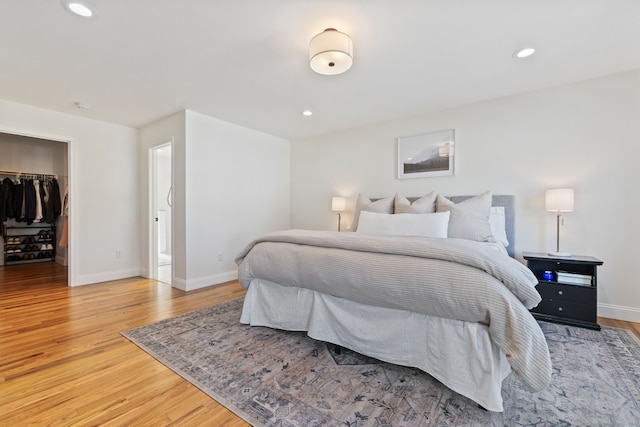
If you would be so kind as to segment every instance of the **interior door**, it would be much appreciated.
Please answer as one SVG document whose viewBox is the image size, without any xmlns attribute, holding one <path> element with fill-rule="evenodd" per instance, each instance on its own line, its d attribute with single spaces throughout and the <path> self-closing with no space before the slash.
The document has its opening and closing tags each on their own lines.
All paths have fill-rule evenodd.
<svg viewBox="0 0 640 427">
<path fill-rule="evenodd" d="M 150 243 L 152 260 L 152 275 L 154 279 L 168 284 L 172 284 L 172 206 L 173 202 L 172 179 L 172 143 L 168 143 L 155 147 L 151 150 L 152 162 L 152 181 L 151 189 L 152 195 L 151 212 L 153 220 L 153 230 Z"/>
</svg>

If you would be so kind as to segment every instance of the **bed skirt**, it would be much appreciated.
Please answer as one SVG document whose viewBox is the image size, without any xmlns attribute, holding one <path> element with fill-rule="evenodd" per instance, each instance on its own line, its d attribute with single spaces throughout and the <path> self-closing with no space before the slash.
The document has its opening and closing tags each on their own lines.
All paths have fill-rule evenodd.
<svg viewBox="0 0 640 427">
<path fill-rule="evenodd" d="M 503 412 L 502 382 L 511 371 L 508 361 L 500 349 L 492 342 L 486 325 L 436 317 L 404 310 L 377 307 L 339 298 L 302 288 L 282 286 L 265 280 L 253 279 L 250 284 L 244 302 L 241 323 L 293 331 L 306 331 L 311 338 L 339 345 L 365 355 L 387 362 L 420 369 L 428 373 L 454 391 L 471 399 L 490 411 Z"/>
</svg>

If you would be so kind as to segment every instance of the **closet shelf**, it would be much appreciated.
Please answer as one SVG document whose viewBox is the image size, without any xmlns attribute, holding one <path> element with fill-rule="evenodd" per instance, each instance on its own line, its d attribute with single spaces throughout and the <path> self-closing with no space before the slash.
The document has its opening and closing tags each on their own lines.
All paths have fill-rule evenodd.
<svg viewBox="0 0 640 427">
<path fill-rule="evenodd" d="M 40 177 L 45 178 L 56 178 L 57 180 L 57 175 L 51 174 L 36 173 L 30 172 L 18 171 L 14 171 L 0 170 L 0 175 L 5 175 L 14 176 L 27 179 L 30 178 L 36 178 Z"/>
</svg>

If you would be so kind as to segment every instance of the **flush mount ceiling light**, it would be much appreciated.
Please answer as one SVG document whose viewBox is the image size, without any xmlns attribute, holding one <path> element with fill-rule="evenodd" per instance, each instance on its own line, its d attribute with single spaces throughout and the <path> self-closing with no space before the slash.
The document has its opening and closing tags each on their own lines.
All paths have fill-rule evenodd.
<svg viewBox="0 0 640 427">
<path fill-rule="evenodd" d="M 528 57 L 534 54 L 536 49 L 529 47 L 525 48 L 523 48 L 516 51 L 513 55 L 514 58 L 516 58 L 520 59 Z"/>
<path fill-rule="evenodd" d="M 317 73 L 325 75 L 334 75 L 343 73 L 351 68 L 353 61 L 353 48 L 351 38 L 346 34 L 338 31 L 332 28 L 329 28 L 312 38 L 309 45 L 309 56 L 311 68 Z"/>
<path fill-rule="evenodd" d="M 91 18 L 95 17 L 95 9 L 84 1 L 76 0 L 61 0 L 61 3 L 65 9 L 76 15 L 86 18 Z"/>
<path fill-rule="evenodd" d="M 308 117 L 313 115 L 313 112 L 309 110 L 305 110 L 300 113 L 304 116 Z"/>
</svg>

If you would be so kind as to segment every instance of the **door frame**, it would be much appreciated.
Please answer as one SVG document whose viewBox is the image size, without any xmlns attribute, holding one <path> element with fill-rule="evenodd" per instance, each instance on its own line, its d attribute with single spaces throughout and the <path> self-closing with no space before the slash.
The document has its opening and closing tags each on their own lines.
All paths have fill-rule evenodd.
<svg viewBox="0 0 640 427">
<path fill-rule="evenodd" d="M 149 230 L 148 248 L 149 258 L 148 262 L 150 279 L 158 280 L 158 271 L 159 267 L 158 252 L 158 248 L 159 242 L 156 215 L 158 210 L 157 187 L 157 175 L 158 171 L 157 158 L 158 150 L 168 147 L 171 147 L 171 186 L 173 189 L 174 178 L 173 174 L 174 168 L 174 158 L 173 137 L 171 141 L 153 146 L 148 149 L 149 186 L 148 190 L 149 210 L 148 214 L 149 222 Z M 171 280 L 171 285 L 173 285 L 175 275 L 173 265 L 173 256 L 174 232 L 173 215 L 171 215 L 171 251 L 172 257 Z"/>
<path fill-rule="evenodd" d="M 67 171 L 66 169 L 67 179 L 68 193 L 72 198 L 76 193 L 76 184 L 74 179 L 76 167 L 76 146 L 72 138 L 63 136 L 50 134 L 42 132 L 35 132 L 31 131 L 0 127 L 0 132 L 4 133 L 50 141 L 58 143 L 67 143 Z M 77 245 L 75 241 L 75 221 L 72 219 L 76 218 L 74 203 L 69 203 L 68 208 L 69 213 L 68 230 L 67 261 L 67 287 L 74 287 L 78 282 L 78 271 L 76 259 L 77 253 L 75 249 Z"/>
</svg>

